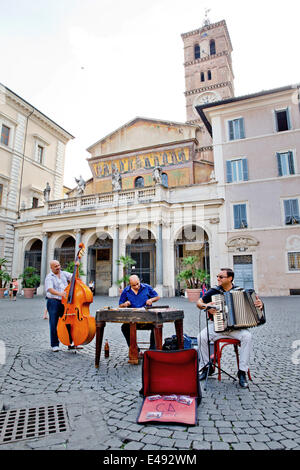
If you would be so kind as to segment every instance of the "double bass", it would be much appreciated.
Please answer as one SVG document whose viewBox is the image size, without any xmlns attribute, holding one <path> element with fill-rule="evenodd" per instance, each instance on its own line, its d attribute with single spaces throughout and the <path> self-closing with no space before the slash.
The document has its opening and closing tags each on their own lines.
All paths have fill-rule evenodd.
<svg viewBox="0 0 300 470">
<path fill-rule="evenodd" d="M 71 281 L 65 289 L 66 294 L 62 299 L 62 303 L 64 307 L 64 312 L 57 325 L 57 332 L 60 342 L 67 346 L 73 346 L 85 345 L 91 342 L 95 335 L 96 329 L 95 318 L 90 315 L 89 308 L 89 304 L 93 302 L 93 295 L 90 289 L 83 282 L 79 277 L 78 261 L 81 259 L 85 248 L 83 243 L 80 243 L 78 252 L 75 261 L 74 269 Z"/>
</svg>

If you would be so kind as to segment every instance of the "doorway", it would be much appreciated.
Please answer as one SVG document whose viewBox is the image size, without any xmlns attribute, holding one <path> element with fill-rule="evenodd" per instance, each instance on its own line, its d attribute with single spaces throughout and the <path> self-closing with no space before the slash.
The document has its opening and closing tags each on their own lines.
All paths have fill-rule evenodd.
<svg viewBox="0 0 300 470">
<path fill-rule="evenodd" d="M 129 274 L 135 274 L 139 277 L 141 282 L 154 286 L 156 281 L 155 276 L 155 240 L 151 238 L 151 231 L 145 231 L 142 235 L 132 240 L 132 242 L 126 246 L 126 254 L 132 258 L 135 262 L 135 265 L 132 266 Z"/>
<path fill-rule="evenodd" d="M 252 255 L 238 255 L 233 257 L 234 271 L 235 275 L 234 276 L 234 281 L 235 285 L 241 287 L 245 289 L 254 289 L 253 270 L 253 266 Z"/>
<path fill-rule="evenodd" d="M 94 280 L 95 288 L 95 294 L 100 295 L 108 295 L 109 289 L 112 284 L 112 240 L 108 238 L 109 239 L 103 240 L 98 239 L 94 245 L 88 247 L 88 262 L 87 283 Z"/>
</svg>

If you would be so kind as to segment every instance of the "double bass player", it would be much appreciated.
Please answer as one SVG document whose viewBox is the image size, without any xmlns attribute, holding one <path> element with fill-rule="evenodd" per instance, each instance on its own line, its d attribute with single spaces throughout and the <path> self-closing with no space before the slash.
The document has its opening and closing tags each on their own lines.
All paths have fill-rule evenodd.
<svg viewBox="0 0 300 470">
<path fill-rule="evenodd" d="M 59 318 L 64 313 L 64 307 L 61 299 L 66 297 L 65 289 L 72 278 L 72 274 L 66 271 L 62 271 L 60 264 L 57 260 L 52 260 L 50 263 L 50 272 L 45 279 L 45 288 L 47 303 L 47 309 L 49 314 L 50 344 L 53 352 L 59 352 L 59 341 L 57 333 L 57 326 Z M 76 348 L 82 349 L 81 345 L 76 347 Z M 69 346 L 68 349 L 73 349 L 73 346 Z M 74 264 L 79 265 L 79 260 Z"/>
</svg>

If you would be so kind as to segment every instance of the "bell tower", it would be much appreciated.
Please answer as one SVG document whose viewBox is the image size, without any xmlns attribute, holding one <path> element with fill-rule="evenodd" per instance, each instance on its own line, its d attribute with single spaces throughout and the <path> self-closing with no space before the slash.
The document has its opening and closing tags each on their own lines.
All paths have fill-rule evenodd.
<svg viewBox="0 0 300 470">
<path fill-rule="evenodd" d="M 201 125 L 201 120 L 195 108 L 195 106 L 210 102 L 222 100 L 230 98 L 234 96 L 234 78 L 231 55 L 233 49 L 225 20 L 211 24 L 206 15 L 206 17 L 202 27 L 196 30 L 181 34 L 184 45 L 185 94 L 186 100 L 186 114 L 188 123 L 197 124 Z"/>
</svg>

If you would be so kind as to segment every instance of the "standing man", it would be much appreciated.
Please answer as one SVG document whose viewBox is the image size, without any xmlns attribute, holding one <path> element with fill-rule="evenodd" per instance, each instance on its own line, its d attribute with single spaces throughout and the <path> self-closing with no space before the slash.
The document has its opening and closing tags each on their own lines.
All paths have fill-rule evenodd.
<svg viewBox="0 0 300 470">
<path fill-rule="evenodd" d="M 46 276 L 45 281 L 45 289 L 47 301 L 47 310 L 49 314 L 50 340 L 52 351 L 56 352 L 59 351 L 59 340 L 57 334 L 57 326 L 59 318 L 64 311 L 64 307 L 61 301 L 63 297 L 66 297 L 65 289 L 72 277 L 71 273 L 65 271 L 61 271 L 60 263 L 56 260 L 52 260 L 50 263 L 51 272 Z"/>
<path fill-rule="evenodd" d="M 216 309 L 213 308 L 212 296 L 220 294 L 220 292 L 227 292 L 237 287 L 233 284 L 234 274 L 233 269 L 227 268 L 221 268 L 217 278 L 218 285 L 208 290 L 203 297 L 198 300 L 197 305 L 198 309 L 205 309 L 210 306 L 212 307 L 208 311 L 208 331 L 209 341 L 213 342 L 221 338 L 233 338 L 239 340 L 241 344 L 240 349 L 240 361 L 238 375 L 239 383 L 242 388 L 248 387 L 246 375 L 249 368 L 251 350 L 252 346 L 252 335 L 248 329 L 243 329 L 216 333 L 214 329 L 213 315 L 217 313 Z M 207 369 L 206 365 L 209 361 L 207 329 L 205 328 L 198 334 L 198 346 L 200 354 L 200 363 L 199 368 L 202 372 L 199 378 L 201 380 L 206 379 Z M 263 309 L 263 304 L 257 295 L 255 304 L 258 308 Z M 210 376 L 215 371 L 211 369 L 208 372 Z"/>
<path fill-rule="evenodd" d="M 155 302 L 159 300 L 160 298 L 157 293 L 150 285 L 142 283 L 137 275 L 132 275 L 129 279 L 129 286 L 125 287 L 120 297 L 119 302 L 119 308 L 125 308 L 129 307 L 134 308 L 141 308 L 147 306 L 151 306 Z M 137 329 L 141 330 L 144 329 L 151 329 L 150 340 L 150 349 L 155 349 L 155 340 L 154 335 L 153 326 L 146 323 L 142 323 L 137 325 Z M 124 336 L 129 347 L 130 345 L 130 326 L 128 323 L 122 324 L 121 330 Z"/>
</svg>

